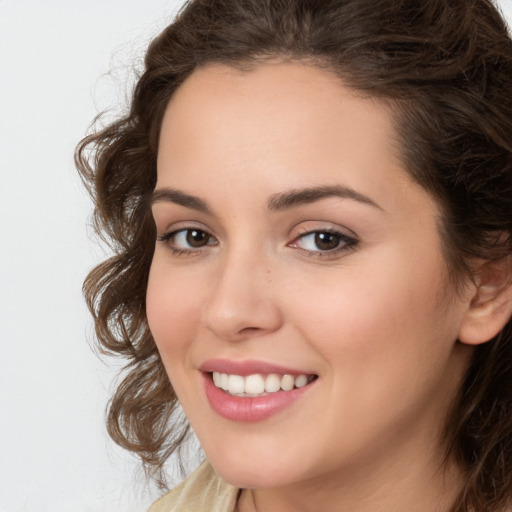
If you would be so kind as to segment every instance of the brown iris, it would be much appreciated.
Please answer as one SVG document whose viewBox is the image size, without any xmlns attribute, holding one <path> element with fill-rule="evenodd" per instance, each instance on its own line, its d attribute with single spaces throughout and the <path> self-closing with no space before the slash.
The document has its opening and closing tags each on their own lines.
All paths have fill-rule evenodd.
<svg viewBox="0 0 512 512">
<path fill-rule="evenodd" d="M 188 244 L 192 247 L 197 248 L 202 247 L 207 245 L 210 239 L 210 235 L 204 231 L 200 230 L 192 229 L 188 229 L 186 235 L 186 240 Z"/>
<path fill-rule="evenodd" d="M 339 234 L 327 232 L 320 232 L 315 234 L 315 239 L 314 237 L 315 244 L 319 250 L 325 250 L 323 251 L 333 250 L 337 248 L 341 242 L 341 238 Z"/>
</svg>

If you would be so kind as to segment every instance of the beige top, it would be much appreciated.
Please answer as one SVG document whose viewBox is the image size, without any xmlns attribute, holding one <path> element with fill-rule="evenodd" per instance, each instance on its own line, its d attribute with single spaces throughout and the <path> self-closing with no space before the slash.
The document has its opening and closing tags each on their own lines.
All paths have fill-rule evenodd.
<svg viewBox="0 0 512 512">
<path fill-rule="evenodd" d="M 228 484 L 221 479 L 215 472 L 209 462 L 205 461 L 190 475 L 179 485 L 170 492 L 158 500 L 150 507 L 149 512 L 233 512 L 235 508 L 239 492 L 239 489 Z"/>
</svg>

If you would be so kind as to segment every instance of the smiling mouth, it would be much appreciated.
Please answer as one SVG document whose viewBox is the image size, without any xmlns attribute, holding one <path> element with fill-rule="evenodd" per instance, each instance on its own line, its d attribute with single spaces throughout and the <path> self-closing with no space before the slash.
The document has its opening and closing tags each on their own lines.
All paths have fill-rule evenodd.
<svg viewBox="0 0 512 512">
<path fill-rule="evenodd" d="M 258 373 L 245 376 L 223 373 L 214 371 L 210 373 L 212 379 L 215 386 L 232 396 L 256 398 L 265 396 L 282 391 L 291 391 L 305 386 L 317 379 L 316 375 L 301 374 L 297 375 L 271 373 L 266 375 Z"/>
</svg>

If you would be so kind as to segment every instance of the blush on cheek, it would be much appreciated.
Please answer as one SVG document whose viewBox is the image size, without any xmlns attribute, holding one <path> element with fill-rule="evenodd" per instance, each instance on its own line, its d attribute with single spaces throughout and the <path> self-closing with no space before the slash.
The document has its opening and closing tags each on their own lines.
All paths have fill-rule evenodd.
<svg viewBox="0 0 512 512">
<path fill-rule="evenodd" d="M 200 309 L 198 302 L 198 294 L 193 291 L 195 287 L 183 283 L 181 279 L 161 278 L 158 272 L 151 271 L 146 297 L 146 311 L 149 327 L 158 348 L 162 356 L 166 353 L 172 353 L 187 345 L 196 336 L 199 323 Z"/>
</svg>

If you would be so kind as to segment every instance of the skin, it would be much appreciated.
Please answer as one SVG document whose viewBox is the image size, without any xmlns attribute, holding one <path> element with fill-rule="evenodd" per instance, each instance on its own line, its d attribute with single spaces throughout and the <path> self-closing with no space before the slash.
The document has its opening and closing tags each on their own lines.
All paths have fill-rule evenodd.
<svg viewBox="0 0 512 512">
<path fill-rule="evenodd" d="M 244 72 L 220 65 L 197 70 L 174 94 L 164 116 L 159 147 L 157 192 L 171 188 L 200 199 L 209 211 L 161 195 L 152 207 L 158 234 L 147 292 L 147 314 L 150 327 L 172 384 L 210 462 L 225 481 L 244 489 L 238 504 L 238 511 L 439 511 L 449 510 L 462 479 L 453 460 L 444 461 L 443 426 L 469 360 L 471 347 L 456 341 L 467 327 L 467 312 L 474 299 L 474 288 L 458 294 L 448 280 L 438 229 L 441 212 L 433 198 L 410 178 L 401 161 L 390 112 L 383 103 L 357 95 L 328 72 L 304 64 L 271 62 Z M 258 423 L 240 423 L 225 419 L 212 410 L 205 395 L 200 365 L 210 358 L 265 361 L 316 374 L 319 378 L 297 403 Z M 332 196 L 282 209 L 268 209 L 270 199 L 294 190 L 328 186 L 349 187 L 353 197 Z M 311 232 L 337 231 L 357 241 L 350 245 L 342 241 L 336 251 L 320 251 Z M 192 247 L 186 241 L 186 229 L 198 229 L 207 234 L 207 245 Z"/>
</svg>

